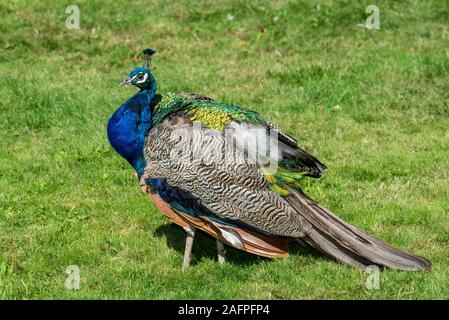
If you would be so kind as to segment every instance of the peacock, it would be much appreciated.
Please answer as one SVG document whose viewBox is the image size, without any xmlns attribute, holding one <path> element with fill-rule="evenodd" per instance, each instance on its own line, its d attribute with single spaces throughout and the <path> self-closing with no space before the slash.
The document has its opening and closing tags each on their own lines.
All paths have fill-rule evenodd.
<svg viewBox="0 0 449 320">
<path fill-rule="evenodd" d="M 157 83 L 151 71 L 151 60 L 156 51 L 148 48 L 143 51 L 144 66 L 133 69 L 121 85 L 134 85 L 140 90 L 112 114 L 107 125 L 107 134 L 111 145 L 135 170 L 142 190 L 150 196 L 157 208 L 173 222 L 186 230 L 186 239 L 182 271 L 190 265 L 192 246 L 196 231 L 201 230 L 216 239 L 218 262 L 225 263 L 224 244 L 260 256 L 272 258 L 287 258 L 289 244 L 298 243 L 311 247 L 345 264 L 363 268 L 372 265 L 402 270 L 423 270 L 431 268 L 431 262 L 424 258 L 403 252 L 347 223 L 306 195 L 301 188 L 301 181 L 306 178 L 320 178 L 328 167 L 313 155 L 299 146 L 297 140 L 280 129 L 260 115 L 234 104 L 223 103 L 199 94 L 185 93 L 171 93 L 161 94 L 157 92 Z"/>
</svg>

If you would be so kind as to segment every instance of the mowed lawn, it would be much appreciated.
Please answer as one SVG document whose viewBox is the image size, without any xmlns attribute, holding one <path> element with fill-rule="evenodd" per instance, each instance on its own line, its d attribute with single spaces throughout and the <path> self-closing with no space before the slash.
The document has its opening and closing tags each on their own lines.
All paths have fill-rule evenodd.
<svg viewBox="0 0 449 320">
<path fill-rule="evenodd" d="M 1 0 L 0 11 L 0 297 L 4 299 L 194 299 L 346 299 L 449 299 L 449 1 L 440 1 L 329 1 L 132 1 L 83 1 Z M 226 265 L 216 263 L 215 242 L 201 233 L 194 244 L 192 267 L 183 274 L 181 268 L 185 232 L 170 223 L 141 191 L 132 168 L 111 149 L 104 130 L 109 116 L 137 90 L 117 86 L 132 68 L 143 64 L 139 52 L 146 47 L 156 48 L 153 69 L 161 92 L 195 92 L 258 111 L 300 141 L 300 145 L 320 158 L 330 168 L 323 178 L 305 180 L 304 190 L 347 221 L 404 250 L 427 257 L 434 263 L 431 272 L 401 272 L 388 270 L 380 273 L 380 289 L 368 289 L 365 285 L 368 273 L 342 265 L 301 246 L 292 246 L 290 258 L 278 260 L 265 259 L 228 248 Z M 367 14 L 364 9 L 372 3 L 380 8 L 380 31 L 363 28 Z M 65 28 L 67 5 L 78 4 L 81 14 L 79 31 Z M 66 267 L 73 265 L 80 269 L 80 289 L 66 289 Z"/>
</svg>

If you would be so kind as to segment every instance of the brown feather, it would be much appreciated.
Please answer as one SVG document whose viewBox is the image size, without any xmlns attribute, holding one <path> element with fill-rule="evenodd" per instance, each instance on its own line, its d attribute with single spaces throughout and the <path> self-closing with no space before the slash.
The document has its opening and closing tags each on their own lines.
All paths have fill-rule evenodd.
<svg viewBox="0 0 449 320">
<path fill-rule="evenodd" d="M 431 262 L 424 258 L 412 255 L 395 248 L 384 242 L 368 235 L 361 230 L 347 223 L 335 215 L 329 210 L 321 206 L 301 191 L 294 189 L 289 189 L 290 194 L 286 199 L 298 212 L 302 216 L 313 226 L 309 234 L 301 240 L 316 249 L 346 264 L 353 266 L 365 267 L 369 265 L 374 265 L 383 266 L 394 269 L 405 270 L 423 270 L 431 268 Z"/>
</svg>

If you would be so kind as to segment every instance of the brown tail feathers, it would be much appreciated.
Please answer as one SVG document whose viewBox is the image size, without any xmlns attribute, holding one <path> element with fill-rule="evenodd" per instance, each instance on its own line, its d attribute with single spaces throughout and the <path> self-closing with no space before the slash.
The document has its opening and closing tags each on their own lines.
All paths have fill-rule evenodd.
<svg viewBox="0 0 449 320">
<path fill-rule="evenodd" d="M 423 270 L 430 269 L 431 265 L 430 261 L 424 258 L 406 253 L 368 235 L 361 230 L 345 222 L 332 213 L 331 211 L 321 206 L 301 191 L 293 189 L 289 189 L 290 194 L 286 199 L 312 226 L 310 233 L 306 237 L 299 239 L 312 247 L 350 266 L 356 266 L 364 268 L 370 265 L 384 266 L 392 269 L 405 270 Z"/>
</svg>

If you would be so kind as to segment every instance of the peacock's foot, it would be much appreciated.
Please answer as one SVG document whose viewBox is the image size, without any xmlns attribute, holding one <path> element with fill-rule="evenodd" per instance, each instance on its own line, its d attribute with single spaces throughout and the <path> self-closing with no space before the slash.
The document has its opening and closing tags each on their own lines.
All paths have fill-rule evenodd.
<svg viewBox="0 0 449 320">
<path fill-rule="evenodd" d="M 189 267 L 191 259 L 191 255 L 194 237 L 195 235 L 195 228 L 193 227 L 183 227 L 186 232 L 186 239 L 184 256 L 182 268 L 182 271 L 184 271 Z"/>
</svg>

